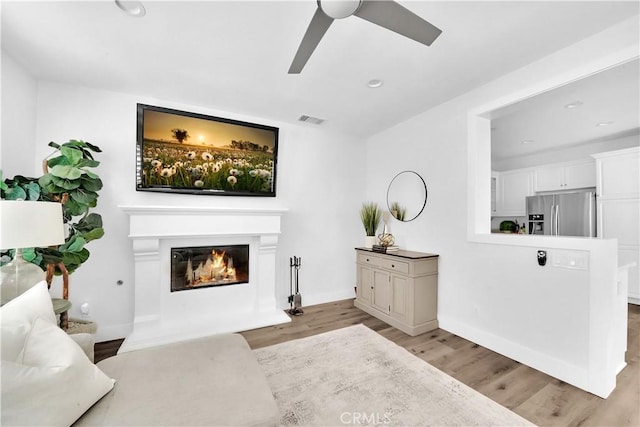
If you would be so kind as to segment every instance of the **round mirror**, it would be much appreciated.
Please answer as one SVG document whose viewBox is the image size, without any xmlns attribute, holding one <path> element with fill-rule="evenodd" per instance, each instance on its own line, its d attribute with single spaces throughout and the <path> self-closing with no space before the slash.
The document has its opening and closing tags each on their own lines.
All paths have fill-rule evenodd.
<svg viewBox="0 0 640 427">
<path fill-rule="evenodd" d="M 403 171 L 396 175 L 392 180 L 388 188 L 387 195 L 387 206 L 392 216 L 400 221 L 406 222 L 411 221 L 418 217 L 425 207 L 427 199 L 427 188 L 425 182 L 419 174 L 413 171 Z"/>
</svg>

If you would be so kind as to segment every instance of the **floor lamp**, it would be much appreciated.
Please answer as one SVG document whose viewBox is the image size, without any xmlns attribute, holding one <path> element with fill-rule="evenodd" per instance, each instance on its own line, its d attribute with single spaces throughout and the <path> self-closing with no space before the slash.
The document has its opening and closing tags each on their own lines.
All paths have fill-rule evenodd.
<svg viewBox="0 0 640 427">
<path fill-rule="evenodd" d="M 30 201 L 0 200 L 0 250 L 16 249 L 14 258 L 11 262 L 0 268 L 0 306 L 21 294 L 39 282 L 45 279 L 45 273 L 39 266 L 24 260 L 22 253 L 22 248 L 43 247 L 60 244 L 65 242 L 62 207 L 62 203 L 53 202 Z"/>
</svg>

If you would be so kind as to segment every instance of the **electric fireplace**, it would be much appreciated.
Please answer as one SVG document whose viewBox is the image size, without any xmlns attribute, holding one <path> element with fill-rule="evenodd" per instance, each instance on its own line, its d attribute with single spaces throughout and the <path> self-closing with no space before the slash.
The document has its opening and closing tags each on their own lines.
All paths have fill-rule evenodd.
<svg viewBox="0 0 640 427">
<path fill-rule="evenodd" d="M 210 287 L 249 283 L 249 245 L 231 245 L 229 246 L 216 246 L 171 248 L 171 292 Z"/>
</svg>

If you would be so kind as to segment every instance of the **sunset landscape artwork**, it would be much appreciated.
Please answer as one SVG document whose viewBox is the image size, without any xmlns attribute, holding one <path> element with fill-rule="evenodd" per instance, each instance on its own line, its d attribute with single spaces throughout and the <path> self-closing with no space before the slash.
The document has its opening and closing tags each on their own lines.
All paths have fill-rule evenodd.
<svg viewBox="0 0 640 427">
<path fill-rule="evenodd" d="M 164 191 L 197 194 L 264 196 L 275 196 L 275 182 L 277 151 L 278 128 L 163 108 L 138 104 L 138 156 L 137 189 L 144 191 Z"/>
</svg>

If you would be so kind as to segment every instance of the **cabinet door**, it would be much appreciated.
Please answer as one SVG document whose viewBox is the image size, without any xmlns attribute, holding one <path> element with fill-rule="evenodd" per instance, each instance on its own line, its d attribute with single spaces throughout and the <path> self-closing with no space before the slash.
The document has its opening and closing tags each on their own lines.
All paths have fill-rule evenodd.
<svg viewBox="0 0 640 427">
<path fill-rule="evenodd" d="M 635 265 L 629 268 L 628 285 L 628 297 L 634 300 L 633 304 L 637 304 L 640 299 L 640 268 L 638 265 L 640 261 L 640 254 L 638 250 L 624 249 L 620 249 L 618 253 L 618 261 L 619 265 L 634 263 Z"/>
<path fill-rule="evenodd" d="M 617 198 L 638 198 L 640 195 L 640 181 L 638 178 L 640 175 L 640 156 L 634 153 L 617 157 L 610 157 L 601 159 L 599 167 L 601 187 L 599 189 L 600 193 L 599 196 Z"/>
<path fill-rule="evenodd" d="M 373 270 L 370 268 L 364 266 L 358 265 L 357 278 L 357 290 L 358 298 L 370 305 L 371 303 L 371 299 L 373 283 Z"/>
<path fill-rule="evenodd" d="M 379 270 L 373 270 L 373 283 L 372 306 L 381 311 L 388 314 L 389 313 L 392 299 L 392 290 L 389 273 Z"/>
<path fill-rule="evenodd" d="M 494 214 L 497 212 L 497 188 L 498 174 L 493 172 L 492 171 L 491 182 L 491 213 Z"/>
<path fill-rule="evenodd" d="M 407 277 L 397 276 L 393 275 L 391 278 L 392 296 L 391 311 L 390 315 L 395 318 L 401 321 L 407 321 L 409 316 L 409 281 Z"/>
<path fill-rule="evenodd" d="M 564 167 L 548 167 L 536 169 L 534 173 L 534 190 L 538 192 L 547 191 L 554 191 L 564 189 Z"/>
<path fill-rule="evenodd" d="M 526 212 L 526 197 L 531 195 L 531 174 L 528 170 L 523 172 L 509 172 L 501 173 L 500 178 L 500 189 L 499 206 L 497 215 L 506 216 L 525 216 Z"/>
<path fill-rule="evenodd" d="M 596 186 L 596 175 L 595 162 L 590 162 L 588 163 L 566 166 L 564 176 L 564 189 L 574 189 L 594 187 Z"/>
<path fill-rule="evenodd" d="M 640 247 L 640 199 L 622 199 L 618 200 L 599 200 L 598 221 L 600 226 L 599 237 L 608 238 L 617 238 L 619 247 L 626 247 L 636 249 Z"/>
</svg>

